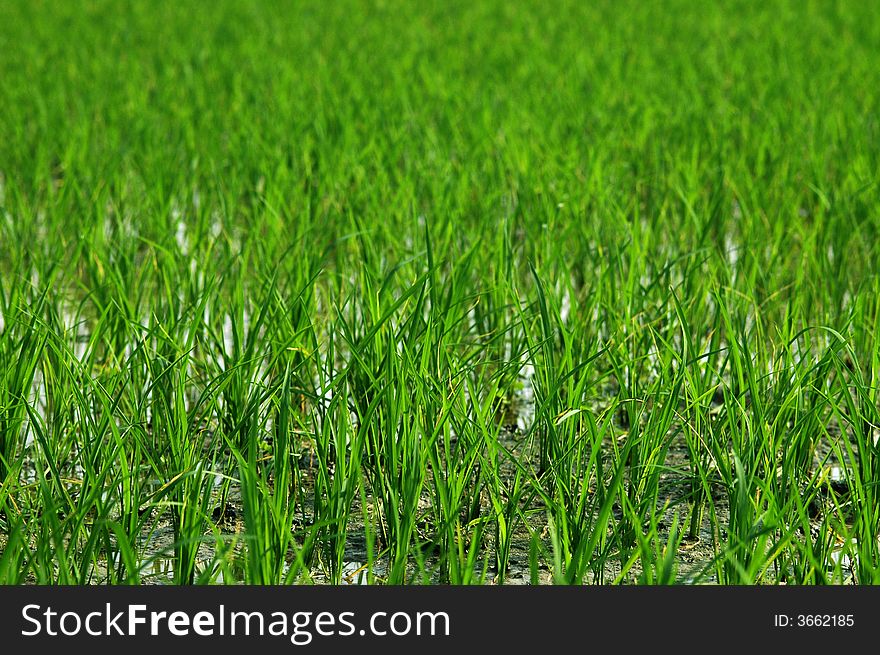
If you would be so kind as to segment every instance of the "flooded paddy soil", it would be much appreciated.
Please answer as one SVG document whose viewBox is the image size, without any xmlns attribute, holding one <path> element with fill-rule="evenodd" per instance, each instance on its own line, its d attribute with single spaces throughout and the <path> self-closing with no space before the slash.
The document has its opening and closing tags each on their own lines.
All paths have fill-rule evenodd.
<svg viewBox="0 0 880 655">
<path fill-rule="evenodd" d="M 218 491 L 211 517 L 212 527 L 198 550 L 196 579 L 206 575 L 213 583 L 234 584 L 244 581 L 246 527 L 239 486 L 234 483 L 221 495 Z M 520 508 L 525 519 L 514 527 L 505 575 L 500 576 L 493 552 L 495 535 L 487 534 L 481 543 L 479 556 L 487 584 L 529 585 L 553 583 L 553 575 L 546 561 L 532 562 L 533 535 L 539 535 L 546 553 L 551 548 L 545 507 L 534 499 Z M 678 583 L 714 583 L 712 566 L 724 537 L 723 528 L 713 534 L 713 526 L 727 526 L 729 514 L 727 492 L 720 483 L 711 486 L 713 520 L 706 509 L 696 535 L 682 537 L 674 554 Z M 388 565 L 386 556 L 374 557 L 371 566 L 363 516 L 372 517 L 373 553 L 384 551 L 377 510 L 369 496 L 367 509 L 356 496 L 352 504 L 346 539 L 341 584 L 384 583 Z M 672 439 L 660 474 L 658 510 L 663 517 L 657 527 L 663 540 L 668 538 L 670 527 L 675 523 L 685 529 L 692 510 L 689 482 L 689 453 L 680 434 Z M 174 533 L 171 511 L 158 506 L 144 510 L 153 514 L 136 542 L 144 564 L 141 573 L 141 584 L 173 584 L 175 578 Z M 536 462 L 537 454 L 525 438 L 526 427 L 533 418 L 534 397 L 528 382 L 519 396 L 505 406 L 500 442 L 518 462 Z M 420 514 L 418 540 L 424 547 L 423 567 L 410 566 L 410 581 L 421 583 L 442 583 L 437 560 L 430 545 L 437 538 L 430 530 L 429 480 L 417 507 Z M 291 529 L 296 544 L 302 541 L 295 536 L 310 525 L 317 457 L 307 449 L 299 456 L 302 479 L 301 511 Z M 638 583 L 641 572 L 640 561 L 625 563 L 613 556 L 608 558 L 599 574 L 589 573 L 586 583 Z M 846 466 L 834 460 L 831 444 L 826 442 L 816 449 L 815 465 L 824 467 L 829 483 L 840 491 Z M 327 570 L 317 561 L 308 573 L 299 576 L 298 583 L 325 584 L 331 579 Z M 853 583 L 853 561 L 838 552 L 835 562 L 842 558 L 842 584 Z M 814 500 L 812 531 L 822 530 L 822 497 Z M 97 565 L 90 576 L 90 583 L 103 584 L 108 580 L 106 567 Z M 487 514 L 492 512 L 490 500 L 483 491 L 480 509 Z M 514 476 L 517 468 L 510 462 L 503 467 L 507 475 Z M 33 480 L 36 474 L 25 465 L 24 477 Z M 628 432 L 618 425 L 617 438 L 623 440 Z M 618 501 L 612 511 L 618 519 L 622 511 Z M 0 533 L 0 548 L 6 548 L 6 536 Z M 832 427 L 830 435 L 839 436 L 840 430 Z M 287 563 L 292 564 L 295 556 L 291 550 Z"/>
<path fill-rule="evenodd" d="M 519 508 L 523 519 L 513 523 L 506 570 L 500 573 L 495 552 L 495 536 L 490 530 L 482 536 L 477 566 L 486 584 L 550 584 L 554 580 L 546 557 L 533 561 L 535 534 L 544 553 L 552 552 L 546 506 L 534 495 Z M 245 544 L 247 536 L 241 492 L 237 482 L 222 486 L 223 476 L 217 476 L 210 524 L 197 551 L 196 579 L 202 577 L 216 583 L 239 583 L 245 579 Z M 729 492 L 720 482 L 713 483 L 698 525 L 678 542 L 674 557 L 678 582 L 715 583 L 713 566 L 726 539 L 725 528 L 729 521 Z M 384 583 L 388 567 L 379 509 L 368 492 L 365 508 L 357 495 L 353 498 L 346 534 L 341 584 Z M 509 483 L 524 465 L 535 471 L 540 463 L 536 443 L 527 437 L 535 419 L 536 398 L 532 380 L 534 372 L 529 364 L 523 365 L 515 397 L 507 398 L 499 407 L 497 419 L 500 425 L 498 444 L 510 455 L 501 465 L 502 482 Z M 679 535 L 688 528 L 693 515 L 690 454 L 681 430 L 672 432 L 659 475 L 657 514 L 662 517 L 656 527 L 662 541 L 669 540 L 671 526 L 678 525 Z M 142 584 L 172 584 L 175 579 L 175 534 L 172 512 L 162 502 L 142 509 L 147 514 L 144 529 L 135 541 L 141 562 Z M 422 583 L 443 583 L 434 546 L 439 536 L 432 531 L 430 468 L 418 503 L 417 540 L 422 546 L 422 566 L 409 565 L 409 580 Z M 300 495 L 296 519 L 290 527 L 294 544 L 300 545 L 313 520 L 315 481 L 319 459 L 306 441 L 299 452 Z M 844 493 L 848 464 L 837 459 L 833 441 L 845 437 L 837 425 L 831 423 L 817 440 L 812 467 L 836 493 Z M 631 584 L 640 582 L 641 564 L 637 559 L 624 562 L 612 554 L 606 558 L 602 570 L 589 573 L 585 582 Z M 811 500 L 811 539 L 828 526 L 822 522 L 823 513 L 832 510 L 832 503 L 820 494 Z M 316 561 L 309 571 L 298 576 L 298 582 L 322 584 L 332 579 L 324 564 Z M 853 583 L 853 559 L 838 549 L 832 561 L 842 563 L 839 583 Z M 593 409 L 598 413 L 607 411 L 618 391 L 610 382 L 602 392 L 609 402 L 598 401 Z M 26 484 L 35 484 L 38 477 L 30 458 L 23 462 L 21 478 Z M 630 431 L 623 414 L 614 423 L 614 438 L 623 443 Z M 106 565 L 95 565 L 88 581 L 101 585 L 109 579 Z M 485 489 L 479 499 L 481 516 L 490 516 L 494 509 Z M 39 377 L 35 382 L 34 401 L 37 406 L 46 402 Z M 75 466 L 65 473 L 73 483 L 82 476 L 82 470 Z M 616 521 L 622 517 L 621 501 L 616 501 L 612 511 Z M 370 549 L 364 517 L 370 518 L 369 532 L 374 543 Z M 147 485 L 157 489 L 164 485 L 162 480 L 147 480 Z M 713 399 L 713 412 L 720 412 L 721 397 Z M 5 550 L 7 537 L 0 532 L 0 546 Z M 288 566 L 295 562 L 293 548 L 288 554 Z M 604 455 L 610 458 L 609 445 L 603 444 Z M 841 538 L 833 534 L 827 537 L 840 542 Z M 232 465 L 219 467 L 234 471 Z"/>
</svg>

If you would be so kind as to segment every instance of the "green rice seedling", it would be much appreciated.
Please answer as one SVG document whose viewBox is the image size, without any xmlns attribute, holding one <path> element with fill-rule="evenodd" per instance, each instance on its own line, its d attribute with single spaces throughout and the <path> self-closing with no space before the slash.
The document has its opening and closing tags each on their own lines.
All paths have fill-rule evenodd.
<svg viewBox="0 0 880 655">
<path fill-rule="evenodd" d="M 611 418 L 608 414 L 599 422 L 588 410 L 567 416 L 562 414 L 557 420 L 562 427 L 567 422 L 574 424 L 583 436 L 572 440 L 570 449 L 554 462 L 554 487 L 552 493 L 540 492 L 548 508 L 548 522 L 553 550 L 555 582 L 569 584 L 582 584 L 589 571 L 597 581 L 602 579 L 607 558 L 606 544 L 612 524 L 612 510 L 619 495 L 624 492 L 623 481 L 627 452 L 633 445 L 624 446 L 621 456 L 613 466 L 610 477 L 605 477 L 601 449 L 602 443 L 610 428 Z"/>
<path fill-rule="evenodd" d="M 246 579 L 253 584 L 278 584 L 285 579 L 288 551 L 293 543 L 292 522 L 293 513 L 290 503 L 290 459 L 289 450 L 274 453 L 272 467 L 260 466 L 262 454 L 257 446 L 258 438 L 256 434 L 247 435 L 248 448 L 244 454 L 236 447 L 242 432 L 237 431 L 230 440 L 230 449 L 237 460 L 246 533 L 247 562 Z M 280 477 L 272 479 L 274 486 L 270 486 L 270 472 L 273 468 Z M 289 410 L 281 409 L 282 426 L 286 427 L 283 416 Z M 251 407 L 250 412 L 258 411 L 257 407 Z"/>
<path fill-rule="evenodd" d="M 644 530 L 637 534 L 638 546 L 638 555 L 634 555 L 632 561 L 638 558 L 640 565 L 638 576 L 638 583 L 644 585 L 673 585 L 678 583 L 679 577 L 677 554 L 685 534 L 680 530 L 678 514 L 673 514 L 672 522 L 669 528 L 667 538 L 661 537 L 661 523 L 667 507 L 663 507 L 660 511 L 655 512 L 649 517 Z M 621 576 L 625 575 L 630 567 L 626 565 L 622 567 Z M 628 508 L 623 511 L 631 511 L 635 508 Z M 633 512 L 637 517 L 639 512 Z"/>
<path fill-rule="evenodd" d="M 23 537 L 24 529 L 20 522 L 13 518 L 9 522 L 10 526 L 3 547 L 3 552 L 0 556 L 0 579 L 6 584 L 22 584 L 27 582 L 26 554 L 28 550 Z"/>
<path fill-rule="evenodd" d="M 11 290 L 8 296 L 4 289 L 3 300 L 3 312 L 7 324 L 0 335 L 4 373 L 0 390 L 0 478 L 6 488 L 14 483 L 19 473 L 25 436 L 24 424 L 27 418 L 27 402 L 47 339 L 45 331 L 38 329 L 40 309 L 45 302 L 45 291 L 33 304 L 32 314 L 26 313 L 20 305 L 24 300 L 19 291 L 13 296 Z M 0 504 L 0 510 L 5 510 L 5 502 Z"/>
<path fill-rule="evenodd" d="M 387 276 L 376 294 L 377 301 L 370 309 L 374 318 L 355 330 L 340 317 L 340 326 L 350 351 L 351 362 L 345 372 L 348 377 L 351 395 L 358 415 L 373 418 L 366 424 L 364 464 L 371 488 L 376 496 L 383 521 L 383 537 L 390 551 L 389 583 L 403 583 L 410 548 L 414 535 L 418 504 L 427 476 L 428 448 L 436 435 L 436 426 L 428 425 L 424 409 L 415 404 L 411 395 L 414 379 L 407 351 L 391 321 L 393 314 L 413 296 L 420 297 L 427 276 L 423 275 L 386 308 L 381 303 L 391 276 Z M 370 290 L 373 285 L 366 274 L 364 282 Z"/>
<path fill-rule="evenodd" d="M 717 373 L 725 368 L 724 360 L 720 356 L 722 352 L 721 331 L 710 327 L 710 335 L 706 342 L 696 338 L 697 331 L 691 327 L 686 312 L 677 295 L 673 293 L 672 297 L 675 304 L 676 314 L 681 326 L 682 353 L 677 363 L 681 370 L 682 380 L 681 389 L 685 399 L 685 407 L 682 413 L 686 420 L 683 432 L 688 451 L 690 472 L 690 499 L 691 509 L 688 521 L 687 536 L 691 541 L 697 539 L 702 525 L 705 506 L 711 497 L 712 463 L 713 449 L 707 442 L 713 433 L 713 424 L 718 419 L 713 410 L 713 400 L 723 396 L 723 383 Z"/>
<path fill-rule="evenodd" d="M 188 585 L 195 577 L 198 550 L 204 536 L 211 511 L 214 469 L 216 446 L 209 443 L 205 453 L 205 435 L 199 427 L 198 413 L 199 405 L 187 409 L 187 364 L 194 334 L 190 336 L 190 342 L 179 343 L 154 329 L 157 351 L 148 355 L 151 384 L 151 430 L 149 436 L 150 466 L 162 484 L 153 501 L 170 510 L 174 532 L 175 582 Z"/>
<path fill-rule="evenodd" d="M 314 523 L 319 527 L 318 540 L 323 542 L 329 564 L 330 580 L 338 585 L 344 570 L 348 532 L 354 502 L 363 484 L 361 473 L 361 458 L 365 451 L 365 441 L 368 431 L 366 427 L 372 418 L 369 414 L 359 418 L 363 421 L 356 429 L 352 424 L 346 387 L 339 384 L 323 415 L 321 425 L 316 427 L 316 440 L 317 472 L 314 490 Z"/>
<path fill-rule="evenodd" d="M 466 412 L 465 389 L 466 377 L 445 382 L 449 386 L 443 394 L 431 394 L 433 384 L 423 378 L 429 387 L 424 393 L 425 398 L 438 397 L 442 404 L 429 405 L 430 412 L 439 428 L 429 453 L 433 494 L 434 520 L 439 546 L 443 581 L 453 584 L 468 584 L 476 578 L 475 561 L 481 550 L 486 519 L 480 516 L 480 494 L 484 485 L 480 468 L 484 434 L 472 426 Z M 476 391 L 471 388 L 468 395 L 472 394 Z"/>
<path fill-rule="evenodd" d="M 518 528 L 522 526 L 528 528 L 528 522 L 523 509 L 537 494 L 533 491 L 529 480 L 522 470 L 516 470 L 511 477 L 504 475 L 500 463 L 506 460 L 509 455 L 503 453 L 502 449 L 497 444 L 490 448 L 486 464 L 491 476 L 488 489 L 493 512 L 492 521 L 495 527 L 494 548 L 496 580 L 500 585 L 507 579 L 512 544 Z M 537 569 L 537 541 L 534 542 L 536 559 L 532 568 Z M 537 535 L 530 534 L 530 545 L 532 540 L 537 540 Z M 532 584 L 537 584 L 534 574 Z"/>
<path fill-rule="evenodd" d="M 662 373 L 644 394 L 646 408 L 634 412 L 631 416 L 633 421 L 621 448 L 615 439 L 611 441 L 612 450 L 615 461 L 627 461 L 626 491 L 628 511 L 623 511 L 618 530 L 620 545 L 620 557 L 624 560 L 629 557 L 629 550 L 637 544 L 637 534 L 655 513 L 658 501 L 660 476 L 665 469 L 665 462 L 670 445 L 680 432 L 678 416 L 683 379 L 681 372 L 672 373 L 672 362 L 675 356 L 670 352 L 669 344 L 665 344 L 659 357 Z"/>
<path fill-rule="evenodd" d="M 844 548 L 841 556 L 847 556 L 853 562 L 857 581 L 862 584 L 875 584 L 880 577 L 877 565 L 880 547 L 880 511 L 877 507 L 878 444 L 875 435 L 876 426 L 880 424 L 880 415 L 857 365 L 852 372 L 836 357 L 835 368 L 839 376 L 846 381 L 840 404 L 836 407 L 837 418 L 846 434 L 852 437 L 840 439 L 837 453 L 840 461 L 846 463 L 846 495 L 839 503 L 837 511 L 845 516 L 845 524 L 852 526 L 844 533 L 847 545 L 854 542 L 855 549 Z M 852 351 L 848 349 L 850 358 L 854 359 Z"/>
<path fill-rule="evenodd" d="M 756 582 L 757 573 L 764 564 L 770 528 L 763 523 L 766 516 L 757 502 L 755 490 L 760 482 L 746 472 L 738 456 L 734 456 L 735 477 L 733 484 L 729 519 L 727 529 L 727 539 L 722 559 L 723 571 L 722 582 L 734 584 L 752 584 Z"/>
<path fill-rule="evenodd" d="M 428 422 L 427 417 L 410 396 L 410 386 L 413 381 L 404 371 L 405 364 L 397 360 L 395 355 L 386 350 L 385 384 L 377 390 L 375 427 L 368 432 L 366 443 L 366 453 L 370 466 L 370 484 L 378 500 L 384 528 L 384 539 L 390 552 L 388 583 L 401 584 L 406 577 L 406 567 L 415 541 L 419 502 L 427 479 L 428 448 L 436 437 L 436 427 Z M 416 560 L 422 556 L 415 551 Z"/>
<path fill-rule="evenodd" d="M 506 468 L 517 461 L 516 457 L 501 440 L 501 424 L 495 420 L 492 400 L 493 394 L 489 393 L 482 407 L 472 405 L 476 424 L 471 428 L 475 430 L 475 438 L 480 439 L 484 447 L 474 448 L 480 458 L 481 476 L 486 480 L 485 487 L 492 509 L 491 519 L 494 526 L 494 539 L 493 546 L 495 558 L 494 565 L 497 583 L 503 583 L 507 576 L 511 548 L 518 526 L 527 524 L 523 517 L 523 510 L 535 493 L 531 491 L 531 475 L 522 468 L 514 466 L 513 474 L 506 474 Z M 479 493 L 481 487 L 475 485 L 467 503 L 469 519 L 475 521 L 480 513 Z M 476 389 L 468 386 L 469 398 L 476 398 Z"/>
<path fill-rule="evenodd" d="M 814 495 L 805 495 L 805 503 L 798 494 L 795 498 L 795 505 L 793 513 L 798 518 L 791 523 L 791 529 L 795 532 L 792 536 L 788 560 L 780 568 L 779 579 L 784 580 L 791 579 L 801 584 L 831 584 L 834 580 L 828 569 L 828 564 L 832 562 L 835 543 L 833 522 L 825 515 L 815 529 L 811 519 L 811 505 L 817 501 Z"/>
</svg>

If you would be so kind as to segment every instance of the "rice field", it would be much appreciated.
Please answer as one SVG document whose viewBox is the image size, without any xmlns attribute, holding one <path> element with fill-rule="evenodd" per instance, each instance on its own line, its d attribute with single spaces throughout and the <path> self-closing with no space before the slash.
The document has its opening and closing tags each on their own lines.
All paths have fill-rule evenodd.
<svg viewBox="0 0 880 655">
<path fill-rule="evenodd" d="M 870 584 L 880 582 L 880 188 L 880 15 L 871 2 L 554 0 L 411 2 L 388 0 L 213 1 L 11 0 L 0 4 L 0 584 Z"/>
</svg>

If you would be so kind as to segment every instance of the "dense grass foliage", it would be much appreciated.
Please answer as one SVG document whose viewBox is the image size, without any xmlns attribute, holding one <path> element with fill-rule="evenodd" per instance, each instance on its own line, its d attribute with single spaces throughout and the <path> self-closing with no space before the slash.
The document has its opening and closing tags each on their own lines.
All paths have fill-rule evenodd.
<svg viewBox="0 0 880 655">
<path fill-rule="evenodd" d="M 880 581 L 880 409 L 880 248 L 880 16 L 870 2 L 500 1 L 422 2 L 9 0 L 0 8 L 0 583 L 95 583 L 484 582 L 629 583 L 871 583 Z"/>
</svg>

